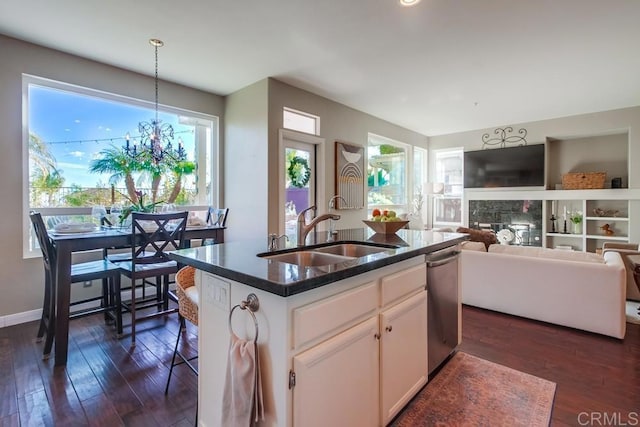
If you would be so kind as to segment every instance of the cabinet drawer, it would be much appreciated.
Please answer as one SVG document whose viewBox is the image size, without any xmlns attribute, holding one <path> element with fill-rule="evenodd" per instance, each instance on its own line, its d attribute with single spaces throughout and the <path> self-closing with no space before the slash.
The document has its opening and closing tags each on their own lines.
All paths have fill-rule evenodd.
<svg viewBox="0 0 640 427">
<path fill-rule="evenodd" d="M 334 296 L 325 300 L 316 302 L 294 310 L 293 317 L 293 347 L 297 349 L 315 341 L 333 336 L 356 323 L 365 317 L 370 315 L 377 309 L 378 293 L 375 281 L 367 284 Z"/>
<path fill-rule="evenodd" d="M 386 276 L 381 279 L 381 306 L 383 307 L 406 296 L 411 294 L 417 290 L 426 288 L 426 264 L 421 264 L 400 272 Z"/>
</svg>

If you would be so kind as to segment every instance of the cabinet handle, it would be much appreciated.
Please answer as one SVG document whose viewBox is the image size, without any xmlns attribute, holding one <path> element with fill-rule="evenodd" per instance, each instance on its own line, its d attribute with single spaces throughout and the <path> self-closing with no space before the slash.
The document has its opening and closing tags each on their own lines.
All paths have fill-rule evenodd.
<svg viewBox="0 0 640 427">
<path fill-rule="evenodd" d="M 374 339 L 379 340 L 381 336 L 379 333 L 375 333 L 374 335 Z"/>
<path fill-rule="evenodd" d="M 385 326 L 385 330 L 388 332 L 391 332 L 392 330 L 392 326 L 390 325 L 386 327 Z"/>
</svg>

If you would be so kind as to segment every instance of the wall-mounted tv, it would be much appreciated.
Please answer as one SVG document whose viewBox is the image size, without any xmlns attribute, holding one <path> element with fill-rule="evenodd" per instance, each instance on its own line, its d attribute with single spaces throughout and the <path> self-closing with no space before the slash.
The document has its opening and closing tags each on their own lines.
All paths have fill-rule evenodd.
<svg viewBox="0 0 640 427">
<path fill-rule="evenodd" d="M 544 186 L 545 144 L 540 144 L 532 145 L 464 152 L 464 188 L 470 188 L 521 187 Z"/>
</svg>

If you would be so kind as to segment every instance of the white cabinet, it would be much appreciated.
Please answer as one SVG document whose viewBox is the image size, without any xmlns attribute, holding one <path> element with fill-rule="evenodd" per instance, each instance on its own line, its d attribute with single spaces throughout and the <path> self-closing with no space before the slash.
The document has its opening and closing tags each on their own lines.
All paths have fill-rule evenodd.
<svg viewBox="0 0 640 427">
<path fill-rule="evenodd" d="M 424 291 L 380 313 L 380 328 L 381 332 L 380 347 L 380 357 L 381 413 L 382 426 L 391 421 L 428 380 L 427 333 L 427 293 Z"/>
<path fill-rule="evenodd" d="M 293 357 L 293 369 L 295 373 L 295 387 L 293 387 L 293 425 L 309 427 L 342 426 L 378 426 L 378 414 L 379 386 L 378 377 L 379 366 L 378 349 L 378 318 L 371 318 L 304 352 Z"/>
<path fill-rule="evenodd" d="M 325 337 L 330 337 L 293 357 L 293 371 L 296 375 L 293 390 L 293 426 L 359 425 L 386 425 L 426 383 L 428 378 L 426 264 L 419 264 L 382 277 L 377 280 L 323 300 L 313 302 L 294 311 L 292 323 L 294 347 L 298 347 Z M 361 322 L 352 327 L 354 321 Z"/>
<path fill-rule="evenodd" d="M 199 421 L 201 425 L 220 426 L 228 353 L 229 329 L 228 320 L 229 310 L 253 292 L 258 296 L 261 305 L 256 315 L 260 330 L 258 341 L 265 407 L 265 419 L 261 426 L 301 427 L 314 426 L 383 426 L 426 384 L 428 365 L 427 342 L 426 260 L 424 256 L 418 256 L 315 289 L 288 297 L 281 297 L 245 284 L 206 273 L 198 274 L 196 282 L 203 297 L 200 308 L 200 332 Z M 253 336 L 254 327 L 250 316 L 238 311 L 232 328 L 241 335 Z M 219 294 L 229 296 L 223 303 L 214 296 Z"/>
</svg>

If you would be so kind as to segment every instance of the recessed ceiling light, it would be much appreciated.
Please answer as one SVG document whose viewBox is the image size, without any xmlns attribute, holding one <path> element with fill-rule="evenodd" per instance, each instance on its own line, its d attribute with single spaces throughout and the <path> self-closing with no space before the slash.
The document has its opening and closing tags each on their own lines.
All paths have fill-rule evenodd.
<svg viewBox="0 0 640 427">
<path fill-rule="evenodd" d="M 413 6 L 420 2 L 420 0 L 399 0 L 400 5 L 406 7 Z"/>
</svg>

